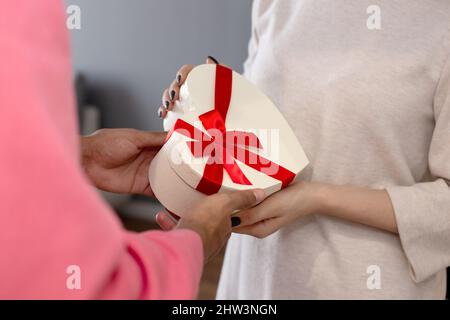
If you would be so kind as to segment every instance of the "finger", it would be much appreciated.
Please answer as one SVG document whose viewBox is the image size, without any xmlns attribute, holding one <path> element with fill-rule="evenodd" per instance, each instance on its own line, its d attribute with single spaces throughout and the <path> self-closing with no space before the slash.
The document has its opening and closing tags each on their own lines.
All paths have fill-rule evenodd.
<svg viewBox="0 0 450 320">
<path fill-rule="evenodd" d="M 158 115 L 158 117 L 164 119 L 166 117 L 167 113 L 167 111 L 165 107 L 161 106 L 160 106 L 157 111 Z"/>
<path fill-rule="evenodd" d="M 264 238 L 270 235 L 281 228 L 283 226 L 283 222 L 281 218 L 274 218 L 259 222 L 255 224 L 247 226 L 240 226 L 232 230 L 234 233 L 245 234 L 253 236 L 259 238 Z"/>
<path fill-rule="evenodd" d="M 171 230 L 176 226 L 176 223 L 169 217 L 167 213 L 163 212 L 158 212 L 156 216 L 156 220 L 158 224 L 162 229 L 166 231 Z"/>
<path fill-rule="evenodd" d="M 278 217 L 279 203 L 273 199 L 275 198 L 269 198 L 265 200 L 262 204 L 255 206 L 246 210 L 241 211 L 235 216 L 240 218 L 240 226 L 252 225 L 258 222 L 276 217 L 277 215 Z"/>
<path fill-rule="evenodd" d="M 208 56 L 206 60 L 206 63 L 209 64 L 220 64 L 218 60 L 215 58 L 211 56 Z"/>
<path fill-rule="evenodd" d="M 166 132 L 141 131 L 137 131 L 138 138 L 136 143 L 139 149 L 140 148 L 151 148 L 160 147 L 164 144 L 167 134 Z"/>
<path fill-rule="evenodd" d="M 295 184 L 292 184 L 282 191 L 281 192 L 277 192 L 272 195 L 263 201 L 264 202 L 251 208 L 247 210 L 240 211 L 237 215 L 240 219 L 240 226 L 250 225 L 254 224 L 263 220 L 269 219 L 281 216 L 283 212 L 289 211 L 293 209 L 289 206 L 289 202 L 286 202 L 285 197 L 290 194 L 294 198 L 298 192 L 295 188 Z"/>
<path fill-rule="evenodd" d="M 219 65 L 224 66 L 228 68 L 229 68 L 229 66 L 225 64 L 221 63 L 215 58 L 211 56 L 208 56 L 206 60 L 206 63 L 209 64 L 221 64 Z"/>
<path fill-rule="evenodd" d="M 163 107 L 167 110 L 171 110 L 173 108 L 173 104 L 170 99 L 169 94 L 169 89 L 165 89 L 162 96 L 162 103 Z"/>
<path fill-rule="evenodd" d="M 237 210 L 241 210 L 255 205 L 261 201 L 265 198 L 265 194 L 263 190 L 259 189 L 255 189 L 251 190 L 237 191 L 226 193 L 218 194 L 219 197 L 222 197 L 223 205 L 232 213 Z"/>
<path fill-rule="evenodd" d="M 171 84 L 169 88 L 169 93 L 168 91 L 170 102 L 171 102 L 171 106 L 173 106 L 173 103 L 177 100 L 179 99 L 179 87 L 175 79 Z"/>
<path fill-rule="evenodd" d="M 180 86 L 185 83 L 185 81 L 187 77 L 190 72 L 194 67 L 194 66 L 190 64 L 185 64 L 187 65 L 183 65 L 178 71 L 176 77 L 176 81 L 179 87 Z"/>
</svg>

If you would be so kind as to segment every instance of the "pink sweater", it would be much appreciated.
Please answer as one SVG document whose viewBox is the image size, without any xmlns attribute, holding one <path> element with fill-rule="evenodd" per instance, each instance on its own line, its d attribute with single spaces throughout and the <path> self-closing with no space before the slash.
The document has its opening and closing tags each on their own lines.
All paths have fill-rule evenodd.
<svg viewBox="0 0 450 320">
<path fill-rule="evenodd" d="M 185 230 L 166 232 L 155 231 L 138 234 L 124 231 L 115 215 L 90 186 L 79 165 L 79 150 L 69 51 L 68 33 L 66 28 L 64 11 L 59 1 L 0 0 L 0 239 L 0 298 L 41 298 L 86 299 L 93 298 L 168 299 L 195 298 L 203 265 L 202 246 L 199 236 L 193 232 Z M 72 265 L 79 266 L 81 289 L 69 289 L 66 284 L 68 277 L 67 268 Z"/>
</svg>

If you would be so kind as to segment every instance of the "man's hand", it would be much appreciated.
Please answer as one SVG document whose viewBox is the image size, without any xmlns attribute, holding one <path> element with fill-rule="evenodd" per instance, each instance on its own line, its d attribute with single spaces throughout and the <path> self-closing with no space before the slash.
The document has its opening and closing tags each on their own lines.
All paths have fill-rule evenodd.
<svg viewBox="0 0 450 320">
<path fill-rule="evenodd" d="M 152 195 L 149 183 L 148 174 L 149 166 L 153 158 L 163 144 L 167 133 L 160 132 L 152 132 L 140 131 L 132 129 L 102 129 L 89 136 L 81 137 L 82 165 L 89 178 L 97 188 L 110 192 Z"/>
<path fill-rule="evenodd" d="M 182 229 L 189 229 L 198 233 L 202 239 L 203 245 L 205 262 L 215 256 L 225 244 L 232 232 L 232 227 L 237 226 L 240 222 L 239 218 L 233 216 L 237 210 L 244 210 L 253 206 L 262 201 L 265 197 L 265 191 L 258 189 L 253 190 L 235 191 L 231 192 L 214 194 L 207 197 L 199 203 L 180 219 L 177 223 L 171 219 L 167 213 L 163 212 L 159 212 L 156 218 L 158 223 L 163 230 Z"/>
</svg>

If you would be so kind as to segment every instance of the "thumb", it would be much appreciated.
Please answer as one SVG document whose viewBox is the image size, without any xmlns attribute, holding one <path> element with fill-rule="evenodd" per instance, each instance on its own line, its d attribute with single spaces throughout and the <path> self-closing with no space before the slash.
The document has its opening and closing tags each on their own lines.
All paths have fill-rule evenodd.
<svg viewBox="0 0 450 320">
<path fill-rule="evenodd" d="M 266 197 L 265 192 L 261 189 L 254 189 L 252 190 L 236 191 L 225 194 L 227 195 L 227 200 L 226 205 L 227 209 L 230 209 L 234 214 L 234 211 L 248 208 L 254 206 L 262 201 Z"/>
<path fill-rule="evenodd" d="M 164 144 L 167 134 L 166 132 L 159 132 L 143 131 L 139 131 L 138 134 L 138 147 L 143 148 L 160 147 Z"/>
</svg>

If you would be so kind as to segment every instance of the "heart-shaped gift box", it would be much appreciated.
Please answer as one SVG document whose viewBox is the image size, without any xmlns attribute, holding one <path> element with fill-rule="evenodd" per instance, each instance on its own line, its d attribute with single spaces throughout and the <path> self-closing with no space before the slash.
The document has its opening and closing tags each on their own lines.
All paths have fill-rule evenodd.
<svg viewBox="0 0 450 320">
<path fill-rule="evenodd" d="M 241 75 L 223 66 L 207 64 L 198 66 L 191 71 L 180 90 L 180 98 L 164 120 L 164 127 L 169 133 L 166 143 L 152 161 L 149 171 L 150 185 L 157 199 L 171 212 L 182 217 L 189 209 L 208 195 L 213 193 L 257 188 L 263 189 L 269 195 L 285 187 L 295 179 L 300 171 L 308 165 L 308 160 L 294 133 L 275 105 L 259 90 Z"/>
</svg>

